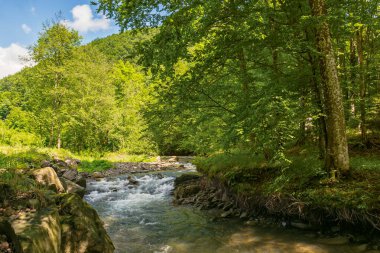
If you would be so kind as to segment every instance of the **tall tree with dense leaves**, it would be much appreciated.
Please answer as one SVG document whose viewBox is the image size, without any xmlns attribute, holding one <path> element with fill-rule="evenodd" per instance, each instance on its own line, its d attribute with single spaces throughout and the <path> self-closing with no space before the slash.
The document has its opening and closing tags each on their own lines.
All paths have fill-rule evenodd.
<svg viewBox="0 0 380 253">
<path fill-rule="evenodd" d="M 31 47 L 31 58 L 39 65 L 38 68 L 39 72 L 37 77 L 40 87 L 36 87 L 37 92 L 41 92 L 38 96 L 35 101 L 41 104 L 40 110 L 41 109 L 48 113 L 44 117 L 49 120 L 50 135 L 49 138 L 49 146 L 52 146 L 55 141 L 57 148 L 61 148 L 61 139 L 64 117 L 64 113 L 62 110 L 68 87 L 64 75 L 64 61 L 68 59 L 72 56 L 72 52 L 75 47 L 79 46 L 81 39 L 77 32 L 68 28 L 62 24 L 58 23 L 55 23 L 51 25 L 45 25 L 36 44 Z"/>
<path fill-rule="evenodd" d="M 295 29 L 297 20 L 310 15 L 302 1 L 246 1 L 236 0 L 203 2 L 190 0 L 180 2 L 168 0 L 159 1 L 145 0 L 99 0 L 99 10 L 104 12 L 110 17 L 114 17 L 123 29 L 162 24 L 161 31 L 156 37 L 156 48 L 150 51 L 158 60 L 157 67 L 165 66 L 165 70 L 170 73 L 177 62 L 183 58 L 193 63 L 186 77 L 191 83 L 184 88 L 177 89 L 177 94 L 193 94 L 188 91 L 198 92 L 199 101 L 207 101 L 232 116 L 225 122 L 231 126 L 229 133 L 236 132 L 235 137 L 226 138 L 232 140 L 241 135 L 240 143 L 250 140 L 256 150 L 261 150 L 268 159 L 274 158 L 273 151 L 282 149 L 291 139 L 292 133 L 290 124 L 294 108 L 292 94 L 296 92 L 289 82 L 299 69 L 292 67 L 300 61 L 294 55 L 304 51 L 299 40 L 299 30 Z M 325 19 L 326 9 L 324 1 L 310 1 L 312 13 L 320 23 L 317 27 L 317 46 L 322 64 L 319 72 L 322 76 L 324 91 L 321 101 L 327 117 L 327 137 L 326 168 L 344 173 L 349 169 L 347 144 L 341 94 L 334 54 L 328 23 Z M 216 84 L 225 83 L 218 90 Z M 231 98 L 228 94 L 234 94 Z M 182 83 L 186 78 L 182 78 Z"/>
<path fill-rule="evenodd" d="M 310 3 L 313 15 L 318 21 L 316 29 L 317 48 L 318 48 L 320 55 L 320 63 L 324 100 L 324 104 L 326 109 L 327 145 L 326 150 L 325 165 L 328 170 L 335 170 L 340 173 L 347 174 L 349 170 L 349 161 L 344 112 L 341 89 L 338 77 L 337 68 L 331 37 L 329 25 L 326 20 L 327 10 L 325 0 L 310 0 Z"/>
</svg>

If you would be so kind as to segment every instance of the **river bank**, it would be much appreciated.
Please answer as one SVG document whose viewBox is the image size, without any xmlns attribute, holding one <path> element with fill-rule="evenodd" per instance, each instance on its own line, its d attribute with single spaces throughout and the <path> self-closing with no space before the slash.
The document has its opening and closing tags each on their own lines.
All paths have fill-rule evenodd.
<svg viewBox="0 0 380 253">
<path fill-rule="evenodd" d="M 341 243 L 340 238 L 336 238 L 334 242 L 327 238 L 317 238 L 302 230 L 279 228 L 270 223 L 253 224 L 247 220 L 243 220 L 234 217 L 222 218 L 217 218 L 216 213 L 211 210 L 201 210 L 190 205 L 172 205 L 173 198 L 174 182 L 182 179 L 181 175 L 195 170 L 187 165 L 184 170 L 176 171 L 166 171 L 135 174 L 131 177 L 138 183 L 130 185 L 129 175 L 124 175 L 89 181 L 88 190 L 85 198 L 98 212 L 104 222 L 107 230 L 115 245 L 115 253 L 140 253 L 144 252 L 155 253 L 229 253 L 233 252 L 260 253 L 276 252 L 281 253 L 351 253 L 378 252 L 366 250 L 365 245 L 361 244 Z"/>
<path fill-rule="evenodd" d="M 186 163 L 190 161 L 185 157 L 161 157 L 153 162 L 131 162 L 103 163 L 101 169 L 83 171 L 79 160 L 70 158 L 65 159 L 33 160 L 32 167 L 1 171 L 2 193 L 0 216 L 2 216 L 1 247 L 15 251 L 18 246 L 27 250 L 23 252 L 42 252 L 24 245 L 38 245 L 39 235 L 50 236 L 51 240 L 49 252 L 65 252 L 62 245 L 68 245 L 73 228 L 72 224 L 83 228 L 80 233 L 88 234 L 87 228 L 93 231 L 88 235 L 103 241 L 106 248 L 96 249 L 100 252 L 112 252 L 112 243 L 107 234 L 110 230 L 109 225 L 115 226 L 120 220 L 122 229 L 125 220 L 123 209 L 128 210 L 138 204 L 140 218 L 133 226 L 152 226 L 151 222 L 143 219 L 148 214 L 141 211 L 155 213 L 163 204 L 165 213 L 185 212 L 180 220 L 186 224 L 186 215 L 195 211 L 197 219 L 207 219 L 207 233 L 213 233 L 214 226 L 221 230 L 230 223 L 237 229 L 270 229 L 272 233 L 286 234 L 294 228 L 306 234 L 311 241 L 327 245 L 342 245 L 343 248 L 352 247 L 353 252 L 379 252 L 380 248 L 379 234 L 376 225 L 379 199 L 376 193 L 379 187 L 377 169 L 366 168 L 365 170 L 354 169 L 352 177 L 339 182 L 329 182 L 317 168 L 318 164 L 310 165 L 299 170 L 300 166 L 283 169 L 273 166 L 249 167 L 233 166 L 231 160 L 198 158 L 194 161 L 202 175 L 183 176 L 176 179 L 175 187 L 172 183 L 177 172 L 188 170 Z M 96 202 L 97 196 L 108 196 L 105 200 L 113 211 L 122 212 L 115 216 L 109 216 L 109 210 L 105 213 L 101 213 L 101 218 L 105 223 L 105 231 L 102 222 L 93 208 L 98 208 Z M 50 171 L 56 183 L 38 183 L 35 172 L 42 169 Z M 33 233 L 27 236 L 15 227 L 38 230 L 37 235 Z M 82 217 L 93 222 L 93 226 L 84 226 Z M 157 206 L 151 208 L 149 203 L 158 198 Z M 124 193 L 132 194 L 133 199 L 123 199 Z M 174 207 L 170 204 L 173 200 L 170 191 L 174 187 Z M 82 199 L 83 195 L 93 207 L 88 206 Z M 82 242 L 91 243 L 90 238 L 81 238 Z M 361 162 L 363 166 L 368 164 L 371 159 L 367 157 L 367 163 Z M 224 224 L 220 229 L 217 225 L 220 221 Z M 193 245 L 186 252 L 191 252 L 191 248 L 200 246 Z M 98 243 L 88 244 L 95 248 Z M 132 226 L 131 234 L 137 228 Z M 216 238 L 210 238 L 206 245 Z M 89 199 L 92 195 L 96 196 L 94 200 Z M 100 234 L 99 238 L 91 233 Z M 180 207 L 192 206 L 190 209 Z M 177 249 L 178 245 L 169 247 Z M 366 219 L 371 214 L 372 219 Z M 124 239 L 117 237 L 119 241 Z M 180 221 L 169 221 L 176 223 Z M 75 235 L 80 238 L 80 234 Z"/>
<path fill-rule="evenodd" d="M 133 162 L 123 162 L 115 163 L 107 170 L 89 172 L 78 170 L 82 161 L 72 158 L 61 159 L 57 158 L 40 160 L 34 159 L 31 168 L 0 169 L 0 253 L 82 253 L 86 252 L 101 253 L 114 253 L 114 246 L 104 227 L 104 223 L 99 217 L 96 211 L 82 199 L 86 194 L 87 182 L 99 180 L 108 177 L 115 177 L 127 174 L 129 187 L 134 187 L 138 183 L 131 175 L 138 173 L 149 173 L 157 171 L 172 171 L 183 169 L 184 165 L 178 163 L 179 157 L 166 157 L 162 161 L 141 163 Z M 128 184 L 123 186 L 128 188 Z"/>
<path fill-rule="evenodd" d="M 244 221 L 245 224 L 250 226 L 273 227 L 285 229 L 295 229 L 303 231 L 316 240 L 324 243 L 337 245 L 350 244 L 354 247 L 361 247 L 364 252 L 380 252 L 380 232 L 374 222 L 379 222 L 379 220 L 368 220 L 366 217 L 371 214 L 366 213 L 361 216 L 354 216 L 357 210 L 348 207 L 340 208 L 333 203 L 328 206 L 319 206 L 318 203 L 294 198 L 297 192 L 287 195 L 279 193 L 271 193 L 263 191 L 263 185 L 267 183 L 276 174 L 268 169 L 266 177 L 262 171 L 260 175 L 261 181 L 257 179 L 251 182 L 251 187 L 244 190 L 237 188 L 236 185 L 229 185 L 226 180 L 215 175 L 211 177 L 200 174 L 186 174 L 176 179 L 175 183 L 174 198 L 174 204 L 179 205 L 190 205 L 197 209 L 209 211 L 213 213 L 215 219 L 233 219 L 238 218 Z M 255 192 L 247 191 L 253 187 L 257 190 Z M 342 213 L 346 213 L 345 217 Z"/>
</svg>

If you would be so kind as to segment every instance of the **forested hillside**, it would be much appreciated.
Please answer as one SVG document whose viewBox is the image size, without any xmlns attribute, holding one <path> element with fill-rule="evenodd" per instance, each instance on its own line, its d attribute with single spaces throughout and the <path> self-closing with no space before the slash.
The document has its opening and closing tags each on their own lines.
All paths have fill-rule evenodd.
<svg viewBox="0 0 380 253">
<path fill-rule="evenodd" d="M 149 37 L 149 32 L 136 34 L 131 32 L 100 39 L 84 46 L 79 45 L 81 39 L 76 32 L 59 24 L 55 24 L 45 28 L 38 42 L 32 46 L 30 55 L 36 66 L 27 68 L 12 76 L 0 80 L 1 135 L 0 142 L 7 145 L 28 145 L 32 146 L 61 147 L 77 152 L 88 150 L 97 151 L 114 151 L 122 149 L 132 153 L 145 153 L 150 154 L 156 152 L 153 142 L 145 137 L 144 131 L 146 127 L 141 110 L 148 95 L 148 78 L 136 63 L 138 57 L 136 47 Z"/>
<path fill-rule="evenodd" d="M 37 65 L 0 80 L 1 143 L 7 145 L 23 145 L 65 148 L 75 152 L 88 151 L 124 151 L 129 153 L 162 154 L 212 154 L 218 152 L 243 152 L 265 162 L 286 164 L 291 162 L 287 151 L 299 146 L 318 151 L 326 169 L 345 174 L 350 169 L 348 147 L 363 150 L 379 150 L 380 119 L 379 32 L 379 1 L 296 1 L 261 1 L 249 3 L 242 1 L 209 1 L 205 3 L 186 0 L 183 5 L 165 1 L 159 4 L 147 0 L 143 9 L 125 6 L 122 12 L 117 6 L 125 1 L 99 1 L 98 9 L 116 20 L 122 29 L 135 29 L 81 46 L 79 34 L 58 23 L 43 27 L 39 40 L 31 47 L 30 57 Z M 158 7 L 159 12 L 151 14 Z"/>
</svg>

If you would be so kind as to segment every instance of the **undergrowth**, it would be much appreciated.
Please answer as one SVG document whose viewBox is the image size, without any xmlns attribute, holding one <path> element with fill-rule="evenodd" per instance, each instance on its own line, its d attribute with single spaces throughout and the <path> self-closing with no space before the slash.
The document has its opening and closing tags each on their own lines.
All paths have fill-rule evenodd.
<svg viewBox="0 0 380 253">
<path fill-rule="evenodd" d="M 352 156 L 350 161 L 351 167 L 351 176 L 334 182 L 329 179 L 329 175 L 322 169 L 323 163 L 318 157 L 318 153 L 314 150 L 300 150 L 296 152 L 288 152 L 288 159 L 292 162 L 289 164 L 272 164 L 264 162 L 262 157 L 254 156 L 246 152 L 226 153 L 220 153 L 207 157 L 200 157 L 195 160 L 198 170 L 209 177 L 215 177 L 225 183 L 236 192 L 244 195 L 279 196 L 287 196 L 301 203 L 327 209 L 346 209 L 357 210 L 360 212 L 378 212 L 380 209 L 380 156 L 375 154 L 366 156 L 360 155 Z"/>
</svg>

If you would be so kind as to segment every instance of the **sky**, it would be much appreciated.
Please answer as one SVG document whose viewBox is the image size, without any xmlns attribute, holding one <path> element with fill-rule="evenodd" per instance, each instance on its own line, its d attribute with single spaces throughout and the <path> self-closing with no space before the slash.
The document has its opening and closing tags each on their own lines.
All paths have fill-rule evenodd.
<svg viewBox="0 0 380 253">
<path fill-rule="evenodd" d="M 61 13 L 61 17 L 60 22 L 64 23 L 65 25 L 78 31 L 83 38 L 82 43 L 85 44 L 97 38 L 105 37 L 119 31 L 114 22 L 97 13 L 95 6 L 91 6 L 90 0 L 0 0 L 0 78 L 13 74 L 21 69 L 28 64 L 19 58 L 26 57 L 28 52 L 27 48 L 36 42 L 41 31 L 44 23 L 55 18 L 58 13 Z"/>
</svg>

